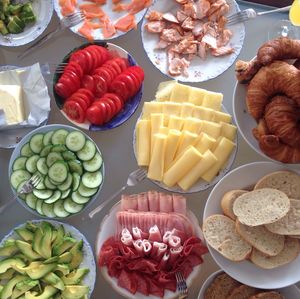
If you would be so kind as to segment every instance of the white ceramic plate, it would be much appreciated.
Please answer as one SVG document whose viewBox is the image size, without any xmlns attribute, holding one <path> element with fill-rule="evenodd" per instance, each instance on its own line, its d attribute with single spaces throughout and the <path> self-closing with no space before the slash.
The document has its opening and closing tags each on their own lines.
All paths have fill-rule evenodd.
<svg viewBox="0 0 300 299">
<path fill-rule="evenodd" d="M 155 180 L 151 180 L 152 182 L 163 189 L 167 190 L 167 191 L 185 194 L 194 193 L 206 190 L 216 184 L 220 179 L 226 175 L 226 174 L 231 168 L 235 160 L 238 148 L 238 138 L 236 134 L 236 138 L 234 141 L 236 145 L 231 155 L 228 160 L 226 165 L 219 173 L 211 182 L 207 182 L 202 179 L 198 180 L 190 189 L 186 191 L 182 189 L 177 185 L 173 187 L 169 187 L 164 184 L 161 182 Z M 136 125 L 134 130 L 133 137 L 133 148 L 135 157 L 137 160 L 136 147 Z M 226 113 L 227 113 L 227 111 L 223 105 L 222 106 L 222 111 Z M 147 171 L 148 167 L 141 167 L 143 168 Z M 140 115 L 137 121 L 138 122 L 142 115 Z"/>
<path fill-rule="evenodd" d="M 0 45 L 3 46 L 13 47 L 20 46 L 27 44 L 31 42 L 41 35 L 47 27 L 52 17 L 53 11 L 53 0 L 32 0 L 32 6 L 37 19 L 35 23 L 27 25 L 22 33 L 16 34 L 9 34 L 5 36 L 0 34 Z"/>
<path fill-rule="evenodd" d="M 46 221 L 50 223 L 55 227 L 62 225 L 64 227 L 65 231 L 71 233 L 72 237 L 79 241 L 79 240 L 83 240 L 83 260 L 81 264 L 80 263 L 80 268 L 88 268 L 90 271 L 84 278 L 82 283 L 90 288 L 89 294 L 89 299 L 94 289 L 96 278 L 96 267 L 93 252 L 91 247 L 89 243 L 83 234 L 78 230 L 74 227 L 68 224 L 56 221 L 50 220 Z M 18 235 L 14 230 L 18 228 L 22 227 L 26 224 L 24 223 L 16 227 L 1 240 L 0 245 L 1 247 L 5 241 L 11 238 L 16 239 L 21 239 Z M 28 222 L 37 223 L 41 223 L 43 220 L 32 220 Z"/>
<path fill-rule="evenodd" d="M 65 125 L 52 124 L 37 128 L 29 133 L 19 142 L 17 146 L 14 150 L 12 154 L 9 162 L 8 173 L 8 177 L 10 178 L 12 171 L 13 162 L 14 162 L 16 158 L 20 156 L 20 151 L 23 145 L 28 142 L 33 135 L 39 133 L 45 134 L 46 132 L 59 129 L 65 129 L 69 132 L 79 130 L 73 127 Z M 104 160 L 101 167 L 101 171 L 103 178 L 103 180 L 96 194 L 88 201 L 80 212 L 74 214 L 70 214 L 70 215 L 64 218 L 56 218 L 59 219 L 65 219 L 77 215 L 83 211 L 98 197 L 103 185 L 105 177 L 105 173 Z M 47 218 L 47 217 L 40 214 L 35 210 L 30 208 L 23 200 L 17 197 L 18 202 L 25 208 L 30 212 L 37 216 Z M 88 135 L 81 131 L 85 135 L 86 139 L 90 140 L 95 144 L 97 152 L 99 152 L 101 155 L 103 157 L 97 145 Z M 11 186 L 12 193 L 16 195 L 15 189 Z"/>
<path fill-rule="evenodd" d="M 128 14 L 127 12 L 121 12 L 121 13 L 113 11 L 113 4 L 111 0 L 108 0 L 106 4 L 101 6 L 102 9 L 108 16 L 113 23 L 115 22 L 122 17 Z M 127 33 L 128 32 L 116 31 L 116 33 L 113 37 L 106 39 L 103 37 L 102 30 L 100 29 L 95 29 L 97 30 L 93 30 L 93 34 L 94 40 L 109 40 L 114 39 Z M 62 19 L 63 17 L 61 13 L 61 9 L 59 4 L 59 0 L 54 0 L 54 8 L 59 18 Z M 135 14 L 136 23 L 138 24 L 142 19 L 146 11 L 146 9 L 145 9 Z M 83 22 L 79 24 L 70 28 L 72 32 L 79 35 L 83 37 L 78 31 L 78 29 L 82 26 Z M 78 5 L 77 11 L 81 11 L 79 9 L 79 5 L 83 3 L 83 2 L 87 3 L 86 1 L 82 0 L 77 0 Z M 126 1 L 122 1 L 122 4 L 127 3 L 131 3 L 129 2 L 131 1 L 127 0 Z"/>
<path fill-rule="evenodd" d="M 279 289 L 275 289 L 275 291 L 277 291 L 281 293 L 284 297 L 286 299 L 291 299 L 300 298 L 300 292 L 299 288 L 295 285 L 291 285 L 291 286 Z M 210 285 L 216 276 L 222 273 L 224 271 L 220 270 L 211 274 L 204 283 L 201 288 L 200 292 L 198 296 L 198 299 L 204 299 L 204 295 L 206 290 Z"/>
<path fill-rule="evenodd" d="M 159 40 L 159 34 L 148 33 L 145 29 L 145 25 L 148 20 L 144 18 L 141 31 L 143 45 L 146 53 L 153 64 L 156 67 L 164 74 L 179 81 L 186 82 L 202 82 L 217 77 L 225 71 L 232 65 L 239 54 L 242 48 L 245 35 L 245 28 L 243 23 L 239 23 L 235 25 L 228 27 L 234 33 L 228 45 L 235 49 L 234 53 L 221 57 L 215 57 L 208 55 L 204 61 L 199 57 L 194 57 L 188 69 L 189 76 L 187 77 L 182 75 L 173 77 L 168 73 L 167 52 L 164 50 L 154 50 Z M 175 13 L 180 6 L 173 0 L 154 0 L 152 6 L 149 7 L 150 12 L 152 10 L 163 12 L 171 12 Z M 226 0 L 230 7 L 229 15 L 230 15 L 240 10 L 237 3 L 233 0 Z"/>
<path fill-rule="evenodd" d="M 236 263 L 229 260 L 224 257 L 215 250 L 209 246 L 208 247 L 213 258 L 222 270 L 235 279 L 243 283 L 254 287 L 266 289 L 273 289 L 282 288 L 294 284 L 300 280 L 300 274 L 299 270 L 300 266 L 300 255 L 292 262 L 286 265 L 274 269 L 268 270 L 262 269 L 247 261 Z M 221 206 L 220 205 L 221 199 L 225 192 L 235 189 L 243 189 L 251 187 L 263 176 L 275 171 L 288 169 L 296 171 L 300 174 L 300 170 L 295 167 L 293 168 L 270 162 L 255 162 L 241 166 L 233 170 L 224 177 L 213 189 L 209 196 L 205 206 L 203 217 L 203 221 L 209 216 L 215 214 L 222 214 Z"/>
<path fill-rule="evenodd" d="M 99 231 L 97 235 L 96 242 L 95 253 L 97 257 L 104 242 L 109 238 L 114 235 L 117 229 L 116 214 L 120 209 L 120 202 L 117 202 L 112 208 L 109 213 L 105 216 L 100 225 Z M 113 278 L 109 276 L 106 267 L 101 267 L 100 271 L 105 279 L 111 286 L 115 291 L 121 295 L 126 298 L 139 299 L 159 299 L 155 296 L 146 296 L 138 292 L 134 295 L 125 289 L 118 286 L 117 283 L 117 279 Z M 189 209 L 187 215 L 194 225 L 196 237 L 197 235 L 203 241 L 203 235 L 196 217 Z M 199 275 L 203 265 L 199 265 L 194 268 L 192 272 L 187 279 L 187 285 L 190 286 L 195 278 Z M 176 293 L 166 290 L 163 299 L 170 299 L 177 298 L 179 294 L 177 291 Z"/>
</svg>

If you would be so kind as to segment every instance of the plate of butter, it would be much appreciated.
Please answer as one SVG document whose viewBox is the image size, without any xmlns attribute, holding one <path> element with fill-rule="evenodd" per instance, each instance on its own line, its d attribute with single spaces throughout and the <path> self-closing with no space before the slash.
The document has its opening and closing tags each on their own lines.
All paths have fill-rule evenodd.
<svg viewBox="0 0 300 299">
<path fill-rule="evenodd" d="M 34 128 L 46 124 L 47 122 L 50 110 L 50 97 L 48 93 L 48 88 L 41 72 L 39 64 L 35 64 L 28 67 L 4 66 L 0 66 L 0 95 L 1 99 L 0 104 L 0 148 L 14 148 L 19 141 L 30 131 Z"/>
</svg>

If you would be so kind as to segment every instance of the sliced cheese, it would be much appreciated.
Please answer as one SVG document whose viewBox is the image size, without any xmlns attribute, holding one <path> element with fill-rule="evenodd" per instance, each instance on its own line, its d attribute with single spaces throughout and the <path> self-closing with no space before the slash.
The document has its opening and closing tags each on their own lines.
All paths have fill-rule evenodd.
<svg viewBox="0 0 300 299">
<path fill-rule="evenodd" d="M 202 102 L 202 106 L 210 108 L 214 110 L 219 111 L 221 110 L 222 100 L 223 102 L 223 95 L 224 94 L 215 92 L 209 91 L 207 91 Z"/>
<path fill-rule="evenodd" d="M 195 144 L 195 148 L 202 154 L 206 152 L 208 150 L 212 150 L 213 147 L 216 143 L 216 139 L 213 138 L 206 134 L 207 133 L 202 132 L 199 137 L 197 143 Z"/>
<path fill-rule="evenodd" d="M 221 122 L 221 136 L 223 136 L 227 138 L 232 141 L 235 140 L 236 136 L 237 130 L 236 126 L 223 122 Z"/>
<path fill-rule="evenodd" d="M 216 122 L 220 122 L 231 123 L 232 121 L 232 116 L 229 114 L 219 111 L 214 111 L 214 115 L 212 121 Z"/>
<path fill-rule="evenodd" d="M 154 180 L 161 181 L 162 181 L 164 172 L 164 159 L 165 155 L 166 147 L 167 136 L 163 134 L 155 134 L 153 138 L 154 143 L 148 170 L 147 177 Z"/>
<path fill-rule="evenodd" d="M 180 131 L 176 130 L 169 130 L 169 133 L 167 137 L 167 141 L 165 155 L 164 169 L 165 171 L 168 170 L 168 169 L 175 158 L 175 156 L 180 140 L 182 134 Z"/>
<path fill-rule="evenodd" d="M 190 102 L 197 106 L 203 105 L 202 104 L 202 102 L 204 97 L 207 92 L 205 89 L 198 88 L 194 87 L 190 87 L 189 98 L 188 97 L 188 102 Z"/>
<path fill-rule="evenodd" d="M 218 161 L 214 154 L 209 150 L 207 150 L 203 155 L 200 161 L 195 165 L 192 168 L 178 183 L 178 184 L 182 189 L 186 191 L 192 187 L 201 177 L 204 173 Z"/>
<path fill-rule="evenodd" d="M 137 124 L 136 131 L 136 144 L 137 162 L 139 166 L 148 166 L 150 161 L 150 154 L 151 146 L 150 142 L 151 140 L 150 136 L 151 132 L 151 125 L 150 120 L 139 120 Z"/>
<path fill-rule="evenodd" d="M 193 133 L 188 131 L 182 131 L 182 133 L 178 147 L 175 158 L 177 159 L 180 154 L 187 148 L 190 146 L 192 146 L 197 142 L 198 134 Z"/>
<path fill-rule="evenodd" d="M 184 119 L 181 117 L 179 117 L 175 115 L 171 115 L 169 118 L 168 128 L 171 129 L 182 131 L 181 130 L 184 124 Z"/>
<path fill-rule="evenodd" d="M 169 116 L 173 115 L 180 116 L 181 112 L 181 105 L 180 103 L 172 102 L 166 102 L 162 103 L 162 113 L 165 115 L 169 115 Z"/>
<path fill-rule="evenodd" d="M 177 102 L 188 102 L 189 97 L 190 87 L 187 85 L 181 84 L 177 82 L 176 82 L 172 90 L 170 97 L 170 101 Z"/>
<path fill-rule="evenodd" d="M 6 122 L 9 125 L 14 125 L 23 122 L 25 119 L 24 105 L 22 97 L 22 90 L 20 86 L 16 85 L 0 85 L 0 109 L 4 111 Z"/>
<path fill-rule="evenodd" d="M 197 134 L 199 134 L 201 130 L 202 126 L 202 121 L 196 118 L 191 117 L 187 117 L 189 118 L 184 119 L 184 123 L 182 131 L 183 130 L 184 130 Z"/>
<path fill-rule="evenodd" d="M 213 138 L 216 139 L 220 136 L 221 132 L 221 124 L 216 123 L 204 120 L 202 122 L 202 132 L 206 133 L 207 134 Z"/>
<path fill-rule="evenodd" d="M 224 137 L 223 136 L 220 140 L 213 153 L 216 157 L 218 161 L 206 172 L 201 176 L 205 181 L 210 182 L 213 180 L 218 173 L 224 166 L 232 152 L 235 146 L 235 143 Z"/>
<path fill-rule="evenodd" d="M 155 134 L 159 132 L 160 127 L 164 126 L 164 115 L 161 113 L 154 113 L 150 115 L 151 125 L 151 152 L 152 154 L 154 140 L 153 139 Z"/>
<path fill-rule="evenodd" d="M 181 109 L 181 115 L 179 115 L 183 118 L 191 117 L 193 114 L 194 107 L 197 107 L 194 104 L 185 102 L 185 103 L 182 104 Z"/>
<path fill-rule="evenodd" d="M 170 100 L 170 96 L 173 88 L 176 83 L 176 81 L 174 80 L 169 81 L 161 82 L 158 87 L 158 89 L 155 96 L 158 101 L 168 101 Z"/>
<path fill-rule="evenodd" d="M 209 108 L 204 107 L 200 106 L 195 106 L 192 113 L 193 117 L 203 120 L 211 121 L 213 119 L 215 111 Z"/>
<path fill-rule="evenodd" d="M 153 102 L 144 102 L 144 104 L 142 112 L 142 118 L 145 119 L 150 119 L 150 115 L 154 113 L 162 113 L 162 109 L 163 103 L 155 101 L 151 101 Z"/>
<path fill-rule="evenodd" d="M 169 131 L 168 127 L 163 126 L 162 125 L 159 129 L 158 133 L 161 134 L 168 135 Z"/>
</svg>

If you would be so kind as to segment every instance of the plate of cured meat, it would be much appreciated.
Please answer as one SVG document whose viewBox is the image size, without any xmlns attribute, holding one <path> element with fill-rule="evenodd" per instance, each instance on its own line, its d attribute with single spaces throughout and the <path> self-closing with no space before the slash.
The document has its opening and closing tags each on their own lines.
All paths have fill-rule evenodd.
<svg viewBox="0 0 300 299">
<path fill-rule="evenodd" d="M 287 38 L 279 38 L 267 42 L 258 49 L 257 56 L 250 61 L 237 61 L 236 66 L 236 73 L 237 81 L 233 98 L 233 109 L 235 121 L 241 134 L 247 143 L 259 154 L 269 159 L 280 162 L 290 164 L 300 164 L 300 158 L 300 59 L 300 40 L 294 40 Z"/>
<path fill-rule="evenodd" d="M 214 2 L 206 0 L 205 1 L 193 0 L 186 1 L 176 0 L 156 0 L 149 8 L 142 25 L 142 40 L 145 51 L 151 61 L 162 73 L 180 81 L 191 82 L 202 82 L 217 77 L 225 71 L 232 65 L 239 54 L 243 44 L 245 33 L 244 23 L 240 23 L 230 26 L 225 25 L 227 21 L 226 17 L 239 11 L 237 3 L 233 0 L 222 0 Z"/>
<path fill-rule="evenodd" d="M 73 32 L 86 38 L 90 41 L 95 40 L 107 40 L 115 38 L 125 34 L 132 29 L 137 29 L 137 25 L 141 20 L 146 12 L 146 8 L 151 4 L 152 0 L 117 0 L 113 1 L 101 0 L 91 0 L 87 1 L 81 0 L 54 0 L 54 7 L 59 18 L 61 19 L 65 16 L 80 10 L 85 16 L 85 21 L 71 28 Z"/>
<path fill-rule="evenodd" d="M 103 276 L 115 291 L 126 298 L 152 298 L 177 298 L 175 272 L 180 271 L 186 279 L 187 285 L 191 286 L 193 281 L 199 274 L 203 261 L 202 256 L 208 251 L 203 243 L 201 230 L 195 216 L 186 206 L 186 200 L 182 195 L 162 193 L 155 191 L 149 191 L 144 193 L 129 195 L 122 195 L 120 202 L 115 205 L 101 223 L 96 244 L 96 251 L 98 258 L 98 265 Z"/>
</svg>

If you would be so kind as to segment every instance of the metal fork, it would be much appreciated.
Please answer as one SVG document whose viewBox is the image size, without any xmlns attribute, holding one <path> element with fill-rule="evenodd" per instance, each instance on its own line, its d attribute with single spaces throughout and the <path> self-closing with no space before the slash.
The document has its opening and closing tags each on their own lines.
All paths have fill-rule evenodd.
<svg viewBox="0 0 300 299">
<path fill-rule="evenodd" d="M 95 214 L 96 214 L 100 211 L 110 202 L 117 196 L 121 193 L 129 186 L 134 186 L 138 184 L 139 182 L 143 181 L 146 177 L 146 171 L 143 169 L 137 169 L 129 174 L 126 185 L 125 185 L 111 196 L 103 202 L 96 208 L 89 213 L 89 217 L 92 218 L 93 218 Z"/>
<path fill-rule="evenodd" d="M 288 10 L 292 7 L 290 6 L 292 5 L 281 8 L 279 8 L 267 11 L 259 12 L 257 12 L 253 9 L 247 9 L 236 13 L 227 17 L 227 25 L 233 25 L 242 22 L 247 21 L 250 19 L 256 18 L 258 16 L 264 15 L 277 12 L 281 12 L 290 11 Z"/>
<path fill-rule="evenodd" d="M 34 187 L 35 188 L 41 181 L 42 179 L 38 174 L 34 175 L 27 181 L 26 181 L 22 187 L 19 192 L 17 192 L 13 198 L 7 203 L 0 207 L 0 214 L 2 214 L 2 212 L 12 204 L 13 204 L 18 197 L 19 195 L 31 193 Z"/>
<path fill-rule="evenodd" d="M 175 274 L 177 285 L 177 290 L 179 291 L 180 295 L 178 299 L 183 299 L 187 298 L 188 294 L 188 289 L 185 278 L 181 272 L 176 272 Z"/>
<path fill-rule="evenodd" d="M 59 32 L 61 32 L 66 29 L 77 25 L 83 21 L 84 21 L 85 17 L 83 13 L 81 12 L 75 12 L 61 19 L 59 25 L 55 30 L 50 32 L 27 48 L 27 49 L 17 57 L 21 59 L 28 55 L 31 51 L 41 46 Z"/>
</svg>

